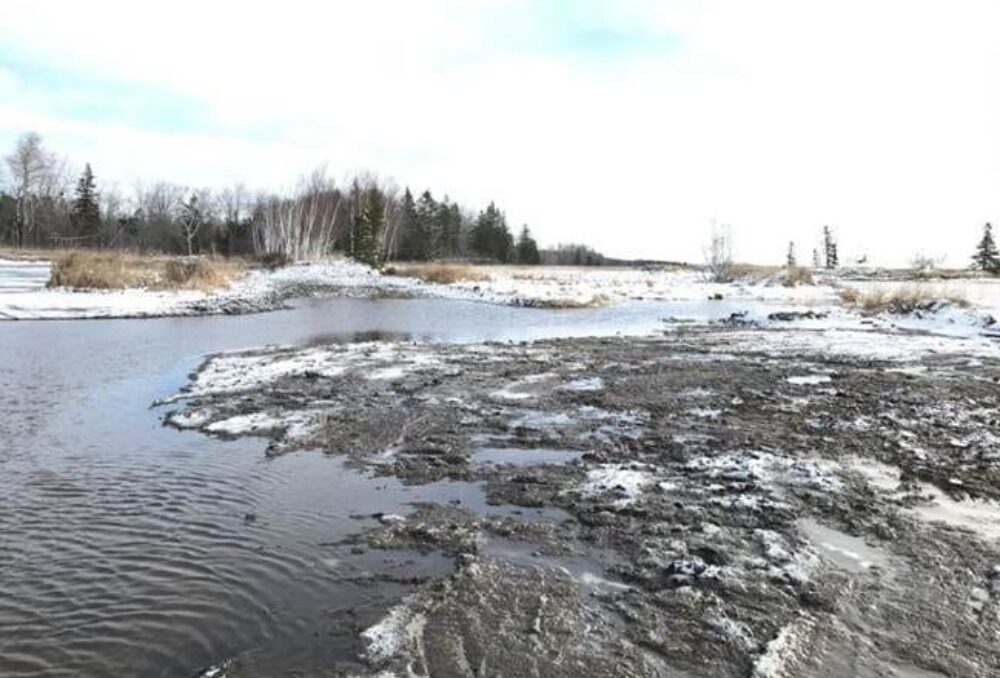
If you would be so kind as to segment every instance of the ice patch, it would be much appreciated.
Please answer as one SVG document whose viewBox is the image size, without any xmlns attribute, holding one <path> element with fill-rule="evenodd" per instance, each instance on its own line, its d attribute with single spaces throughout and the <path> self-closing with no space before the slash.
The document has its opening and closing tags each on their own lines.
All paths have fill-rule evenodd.
<svg viewBox="0 0 1000 678">
<path fill-rule="evenodd" d="M 805 616 L 782 628 L 775 638 L 768 643 L 764 652 L 755 663 L 753 671 L 753 678 L 786 678 L 787 674 L 785 668 L 788 661 L 803 653 L 803 648 L 810 638 L 815 622 L 811 617 Z"/>
<path fill-rule="evenodd" d="M 594 497 L 609 493 L 617 497 L 614 503 L 618 506 L 626 506 L 632 504 L 641 496 L 643 488 L 651 483 L 653 479 L 648 472 L 628 468 L 620 465 L 604 465 L 588 472 L 587 479 L 580 490 L 583 497 Z"/>
<path fill-rule="evenodd" d="M 586 392 L 599 391 L 604 389 L 604 383 L 602 377 L 594 377 L 575 380 L 562 385 L 558 389 L 572 392 Z"/>
<path fill-rule="evenodd" d="M 875 567 L 885 568 L 890 563 L 887 551 L 867 545 L 864 540 L 825 526 L 808 517 L 795 522 L 797 527 L 816 547 L 822 555 L 839 567 L 852 572 L 860 572 Z"/>
<path fill-rule="evenodd" d="M 832 381 L 831 375 L 813 374 L 809 375 L 793 376 L 787 377 L 786 381 L 792 384 L 799 385 L 816 385 L 824 383 L 828 383 Z"/>
<path fill-rule="evenodd" d="M 366 654 L 371 661 L 380 662 L 418 650 L 423 632 L 427 622 L 425 615 L 415 610 L 414 598 L 410 597 L 392 609 L 386 617 L 360 634 L 367 642 Z"/>
<path fill-rule="evenodd" d="M 205 428 L 209 432 L 236 436 L 277 429 L 283 426 L 283 422 L 267 413 L 253 413 L 251 414 L 234 416 L 230 418 L 211 423 Z"/>
<path fill-rule="evenodd" d="M 953 499 L 933 485 L 921 483 L 921 494 L 925 495 L 931 502 L 913 507 L 907 511 L 923 521 L 940 523 L 974 532 L 989 540 L 1000 539 L 1000 503 L 992 501 L 970 499 L 959 501 Z"/>
</svg>

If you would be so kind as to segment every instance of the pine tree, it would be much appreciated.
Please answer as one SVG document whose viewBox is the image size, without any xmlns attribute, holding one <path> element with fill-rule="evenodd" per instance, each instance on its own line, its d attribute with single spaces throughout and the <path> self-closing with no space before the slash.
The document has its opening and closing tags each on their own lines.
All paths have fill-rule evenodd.
<svg viewBox="0 0 1000 678">
<path fill-rule="evenodd" d="M 817 248 L 814 248 L 812 252 L 812 264 L 814 269 L 817 269 L 821 267 L 821 261 L 819 251 Z"/>
<path fill-rule="evenodd" d="M 517 264 L 536 265 L 540 263 L 540 257 L 536 241 L 532 237 L 527 225 L 524 225 L 517 240 L 516 249 Z"/>
<path fill-rule="evenodd" d="M 379 187 L 374 186 L 365 191 L 364 204 L 357 218 L 355 227 L 354 250 L 353 254 L 354 258 L 373 267 L 377 267 L 382 264 L 379 249 L 379 238 L 385 226 L 385 199 Z"/>
<path fill-rule="evenodd" d="M 990 223 L 986 223 L 983 230 L 983 235 L 977 246 L 976 251 L 972 258 L 975 267 L 986 272 L 1000 274 L 1000 256 L 992 232 L 992 227 Z"/>
<path fill-rule="evenodd" d="M 837 244 L 833 236 L 829 226 L 823 226 L 823 241 L 825 253 L 826 269 L 833 269 L 838 267 L 839 263 Z"/>
<path fill-rule="evenodd" d="M 797 265 L 795 253 L 795 249 L 794 242 L 790 241 L 788 247 L 786 262 L 787 268 L 793 268 Z"/>
<path fill-rule="evenodd" d="M 71 209 L 71 222 L 77 235 L 84 237 L 94 237 L 99 235 L 101 227 L 100 211 L 97 199 L 94 175 L 88 162 L 78 181 Z"/>
<path fill-rule="evenodd" d="M 418 259 L 425 260 L 436 258 L 441 255 L 441 228 L 438 204 L 429 190 L 425 190 L 416 204 L 416 211 L 419 239 Z"/>
<path fill-rule="evenodd" d="M 397 255 L 399 259 L 411 261 L 419 259 L 422 238 L 420 233 L 416 210 L 416 205 L 411 191 L 407 187 L 400 205 L 399 219 L 400 237 L 400 245 Z"/>
</svg>

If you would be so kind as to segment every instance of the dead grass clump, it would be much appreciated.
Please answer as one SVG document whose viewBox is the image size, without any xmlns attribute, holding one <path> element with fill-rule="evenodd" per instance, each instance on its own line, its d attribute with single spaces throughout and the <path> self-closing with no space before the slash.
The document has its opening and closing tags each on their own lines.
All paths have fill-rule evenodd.
<svg viewBox="0 0 1000 678">
<path fill-rule="evenodd" d="M 236 275 L 236 269 L 231 263 L 224 260 L 199 258 L 197 259 L 171 259 L 165 263 L 161 280 L 154 286 L 160 289 L 198 289 L 204 291 L 209 291 L 228 286 Z"/>
<path fill-rule="evenodd" d="M 77 251 L 61 255 L 52 261 L 48 287 L 68 287 L 94 289 L 120 289 L 142 285 L 142 274 L 132 266 L 124 255 L 117 253 L 110 253 Z"/>
<path fill-rule="evenodd" d="M 226 286 L 239 274 L 240 267 L 237 263 L 221 259 L 207 258 L 176 258 L 157 256 L 142 256 L 125 253 L 78 250 L 59 255 L 52 260 L 48 287 L 67 287 L 81 289 L 112 289 L 145 288 L 161 290 L 195 289 L 209 291 Z"/>
<path fill-rule="evenodd" d="M 910 285 L 901 287 L 871 290 L 862 292 L 852 287 L 845 288 L 840 294 L 841 301 L 846 304 L 858 307 L 866 314 L 875 314 L 884 312 L 903 314 L 921 310 L 930 310 L 945 302 L 962 308 L 969 307 L 969 302 L 963 295 L 953 292 L 940 290 L 924 285 Z"/>
<path fill-rule="evenodd" d="M 787 287 L 793 287 L 799 285 L 814 285 L 813 273 L 809 267 L 789 267 L 783 272 L 782 279 L 782 284 Z"/>
<path fill-rule="evenodd" d="M 442 284 L 449 284 L 464 281 L 486 281 L 491 279 L 486 273 L 471 266 L 458 264 L 433 263 L 435 264 L 417 264 L 393 265 L 385 268 L 384 272 L 389 275 L 414 278 L 427 282 Z"/>
<path fill-rule="evenodd" d="M 781 272 L 781 268 L 777 266 L 768 266 L 744 263 L 734 263 L 730 265 L 729 272 L 730 278 L 737 280 L 743 279 L 748 280 L 763 280 L 774 277 Z"/>
</svg>

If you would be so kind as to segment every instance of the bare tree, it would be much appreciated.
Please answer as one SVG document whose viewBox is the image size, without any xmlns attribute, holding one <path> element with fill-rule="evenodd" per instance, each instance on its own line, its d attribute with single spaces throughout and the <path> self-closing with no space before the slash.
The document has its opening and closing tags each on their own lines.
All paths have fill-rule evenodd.
<svg viewBox="0 0 1000 678">
<path fill-rule="evenodd" d="M 732 247 L 731 230 L 728 226 L 713 221 L 710 234 L 710 240 L 704 251 L 706 276 L 710 282 L 729 282 L 732 278 Z"/>
<path fill-rule="evenodd" d="M 189 199 L 181 204 L 178 216 L 178 221 L 181 227 L 181 231 L 186 243 L 186 247 L 188 256 L 193 255 L 193 246 L 195 239 L 205 222 L 205 216 L 201 207 L 202 203 L 197 193 L 192 193 Z"/>
<path fill-rule="evenodd" d="M 167 250 L 176 248 L 177 230 L 175 226 L 175 216 L 184 198 L 186 191 L 183 187 L 165 182 L 157 182 L 147 187 L 140 183 L 135 185 L 135 196 L 136 214 L 140 222 L 137 226 L 137 245 L 141 250 L 149 248 Z"/>
<path fill-rule="evenodd" d="M 290 197 L 276 194 L 265 194 L 258 196 L 254 210 L 253 231 L 254 250 L 257 255 L 280 254 L 296 260 L 318 258 L 325 256 L 331 252 L 339 234 L 340 214 L 343 202 L 341 193 L 336 187 L 334 181 L 326 176 L 325 168 L 319 168 L 308 177 L 301 180 L 298 188 Z"/>
<path fill-rule="evenodd" d="M 60 161 L 55 155 L 44 149 L 41 136 L 32 131 L 21 136 L 16 145 L 15 150 L 4 159 L 12 176 L 16 210 L 13 237 L 13 246 L 22 246 L 34 237 L 38 226 L 38 212 L 44 198 L 56 195 L 58 190 L 65 187 L 60 185 L 59 174 L 65 174 L 65 163 Z"/>
</svg>

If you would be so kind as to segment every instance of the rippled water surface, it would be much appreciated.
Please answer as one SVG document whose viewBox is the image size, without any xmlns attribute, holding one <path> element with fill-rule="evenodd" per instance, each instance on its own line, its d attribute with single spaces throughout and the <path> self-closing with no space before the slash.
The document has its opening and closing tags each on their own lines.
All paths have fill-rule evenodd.
<svg viewBox="0 0 1000 678">
<path fill-rule="evenodd" d="M 365 586 L 363 574 L 401 566 L 381 553 L 351 557 L 336 541 L 367 526 L 362 516 L 380 512 L 406 513 L 415 497 L 482 505 L 482 488 L 456 482 L 415 489 L 347 470 L 340 460 L 309 452 L 266 460 L 260 440 L 222 441 L 162 427 L 152 401 L 175 391 L 208 352 L 270 344 L 303 344 L 377 336 L 400 336 L 418 340 L 504 340 L 656 330 L 665 316 L 689 313 L 723 316 L 734 310 L 726 305 L 629 304 L 611 309 L 564 311 L 522 309 L 454 301 L 330 299 L 303 301 L 293 310 L 253 316 L 131 320 L 0 322 L 0 676 L 184 676 L 236 655 L 256 676 L 283 674 L 289 669 L 307 670 L 359 652 L 355 635 L 337 631 L 334 622 L 345 607 L 368 608 L 373 619 L 404 590 L 391 585 Z M 406 566 L 409 574 L 438 574 L 451 566 L 444 559 L 415 557 Z"/>
</svg>

